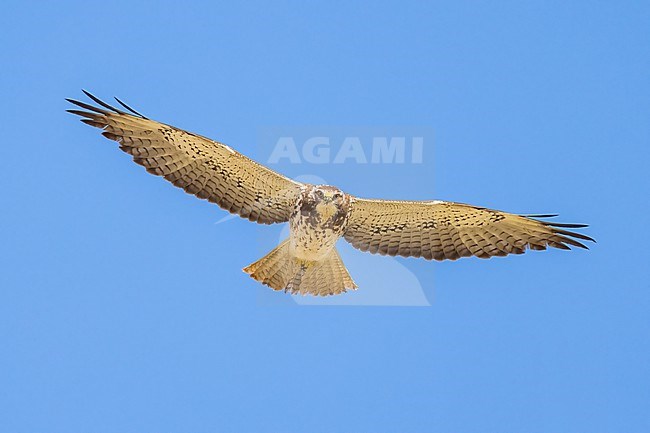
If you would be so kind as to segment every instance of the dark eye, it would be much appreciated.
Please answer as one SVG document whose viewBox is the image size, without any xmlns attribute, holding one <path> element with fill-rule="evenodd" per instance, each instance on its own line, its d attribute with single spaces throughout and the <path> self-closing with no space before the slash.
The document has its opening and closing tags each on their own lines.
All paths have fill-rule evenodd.
<svg viewBox="0 0 650 433">
<path fill-rule="evenodd" d="M 342 198 L 342 195 L 338 193 L 335 193 L 334 195 L 334 199 L 338 199 Z"/>
<path fill-rule="evenodd" d="M 317 190 L 316 193 L 316 194 L 319 198 L 323 198 L 324 196 L 323 192 L 321 190 Z"/>
</svg>

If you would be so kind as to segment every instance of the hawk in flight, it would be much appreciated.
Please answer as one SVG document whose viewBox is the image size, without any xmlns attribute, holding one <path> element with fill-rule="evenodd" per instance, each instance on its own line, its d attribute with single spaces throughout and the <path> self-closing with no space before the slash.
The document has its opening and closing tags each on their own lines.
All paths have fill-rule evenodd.
<svg viewBox="0 0 650 433">
<path fill-rule="evenodd" d="M 84 123 L 102 129 L 105 137 L 119 143 L 120 149 L 131 155 L 136 163 L 145 167 L 148 172 L 162 177 L 191 194 L 214 203 L 227 211 L 261 224 L 289 223 L 290 236 L 267 255 L 244 269 L 252 278 L 274 289 L 296 294 L 335 295 L 357 287 L 334 247 L 341 236 L 358 250 L 385 255 L 441 260 L 473 256 L 484 258 L 524 253 L 526 249 L 541 250 L 551 247 L 567 250 L 570 246 L 586 248 L 579 240 L 594 241 L 586 235 L 566 230 L 587 227 L 581 224 L 562 224 L 542 220 L 556 215 L 518 215 L 460 203 L 441 201 L 399 201 L 357 198 L 333 186 L 298 183 L 248 158 L 222 143 L 146 118 L 116 98 L 123 109 L 116 108 L 83 91 L 97 106 L 71 99 L 66 100 L 84 110 L 70 109 L 70 113 L 81 116 Z"/>
</svg>

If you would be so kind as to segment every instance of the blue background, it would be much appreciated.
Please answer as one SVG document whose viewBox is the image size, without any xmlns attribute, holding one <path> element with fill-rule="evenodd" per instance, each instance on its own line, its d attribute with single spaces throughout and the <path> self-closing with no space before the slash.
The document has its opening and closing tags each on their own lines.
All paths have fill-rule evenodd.
<svg viewBox="0 0 650 433">
<path fill-rule="evenodd" d="M 8 432 L 224 432 L 401 432 L 405 431 L 640 432 L 650 430 L 650 293 L 648 279 L 648 207 L 650 8 L 646 2 L 366 2 L 249 2 L 238 4 L 154 2 L 9 2 L 3 3 L 0 72 L 3 196 L 0 218 L 0 430 Z M 384 197 L 449 199 L 518 212 L 561 212 L 563 221 L 591 223 L 588 233 L 599 240 L 590 251 L 550 251 L 487 261 L 472 259 L 441 263 L 409 260 L 402 263 L 436 286 L 425 285 L 432 307 L 328 307 L 259 304 L 259 285 L 240 271 L 260 255 L 255 241 L 260 229 L 240 220 L 214 226 L 224 212 L 144 173 L 112 144 L 65 112 L 64 97 L 81 97 L 80 87 L 107 98 L 116 94 L 151 117 L 227 142 L 246 154 L 255 155 L 257 129 L 263 125 L 420 125 L 435 129 L 435 152 L 425 151 L 428 179 L 398 179 L 382 174 L 359 185 L 349 177 L 340 185 L 353 194 Z"/>
</svg>

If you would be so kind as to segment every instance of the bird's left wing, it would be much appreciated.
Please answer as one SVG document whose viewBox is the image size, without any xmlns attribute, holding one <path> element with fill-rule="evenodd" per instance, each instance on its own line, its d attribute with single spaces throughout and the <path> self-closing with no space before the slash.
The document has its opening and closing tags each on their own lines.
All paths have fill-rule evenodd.
<svg viewBox="0 0 650 433">
<path fill-rule="evenodd" d="M 266 224 L 288 221 L 300 189 L 301 184 L 283 176 L 235 151 L 222 143 L 146 118 L 118 100 L 121 105 L 131 113 L 113 107 L 84 91 L 99 107 L 71 99 L 67 100 L 85 110 L 67 110 L 82 117 L 82 122 L 101 129 L 104 136 L 119 143 L 120 149 L 131 155 L 136 163 L 145 167 L 149 173 L 161 176 L 191 194 L 217 204 L 224 209 L 255 222 Z"/>
<path fill-rule="evenodd" d="M 439 201 L 396 201 L 364 199 L 352 197 L 349 224 L 343 237 L 356 248 L 374 253 L 440 260 L 448 259 L 452 260 L 473 255 L 483 258 L 523 253 L 526 249 L 543 250 L 548 246 L 563 249 L 570 249 L 569 245 L 583 248 L 587 247 L 573 238 L 592 241 L 590 237 L 563 229 L 586 227 L 580 224 L 564 224 L 542 221 L 529 217 L 458 203 Z M 538 219 L 553 215 L 537 215 Z"/>
</svg>

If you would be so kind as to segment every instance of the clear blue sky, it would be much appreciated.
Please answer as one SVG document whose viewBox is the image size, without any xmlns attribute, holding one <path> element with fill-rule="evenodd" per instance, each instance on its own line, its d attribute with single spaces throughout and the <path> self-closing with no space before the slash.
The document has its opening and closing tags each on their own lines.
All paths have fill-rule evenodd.
<svg viewBox="0 0 650 433">
<path fill-rule="evenodd" d="M 3 3 L 0 72 L 3 196 L 0 218 L 0 430 L 6 432 L 650 432 L 650 323 L 648 166 L 650 151 L 650 8 L 646 2 L 465 2 L 249 2 L 237 4 L 161 2 L 7 2 Z M 315 174 L 355 194 L 380 197 L 455 200 L 517 212 L 560 212 L 562 221 L 591 223 L 587 232 L 599 241 L 588 251 L 548 251 L 486 261 L 471 259 L 442 263 L 382 258 L 350 250 L 379 271 L 397 263 L 418 278 L 430 307 L 306 306 L 260 286 L 240 270 L 269 249 L 278 232 L 239 220 L 214 225 L 226 213 L 145 173 L 109 142 L 65 112 L 65 97 L 81 97 L 81 87 L 107 98 L 116 94 L 151 117 L 224 141 L 251 157 L 270 153 L 260 137 L 267 127 L 414 127 L 434 130 L 420 166 L 387 165 L 379 167 L 287 166 L 287 175 Z"/>
</svg>

